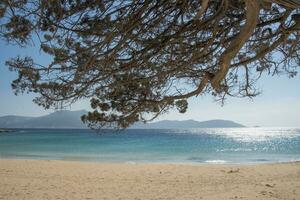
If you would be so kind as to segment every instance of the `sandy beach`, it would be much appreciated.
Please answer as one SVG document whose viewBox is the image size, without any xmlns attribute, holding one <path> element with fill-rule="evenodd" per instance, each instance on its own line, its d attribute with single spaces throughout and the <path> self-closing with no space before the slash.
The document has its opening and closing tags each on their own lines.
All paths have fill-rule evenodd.
<svg viewBox="0 0 300 200">
<path fill-rule="evenodd" d="M 56 199 L 68 199 L 72 200 L 97 199 L 117 200 L 126 199 L 134 200 L 157 199 L 253 199 L 274 199 L 297 200 L 300 196 L 300 163 L 271 164 L 253 165 L 199 165 L 177 164 L 113 164 L 60 161 L 18 160 L 0 160 L 0 199 L 10 200 L 29 199 L 27 200 Z"/>
</svg>

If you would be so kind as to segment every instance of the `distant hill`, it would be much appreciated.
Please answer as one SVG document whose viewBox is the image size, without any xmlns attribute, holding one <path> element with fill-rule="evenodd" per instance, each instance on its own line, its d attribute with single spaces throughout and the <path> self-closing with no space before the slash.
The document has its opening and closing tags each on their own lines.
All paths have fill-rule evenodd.
<svg viewBox="0 0 300 200">
<path fill-rule="evenodd" d="M 81 116 L 87 112 L 88 111 L 81 110 L 79 111 L 57 111 L 53 113 L 44 116 L 38 117 L 32 117 L 10 116 L 6 116 L 0 117 L 0 128 L 87 128 L 82 122 L 80 118 Z"/>
<path fill-rule="evenodd" d="M 14 115 L 0 117 L 0 128 L 87 128 L 81 121 L 80 117 L 88 111 L 83 110 L 78 111 L 59 111 L 43 116 L 39 117 L 35 117 L 13 116 Z M 165 120 L 146 124 L 138 123 L 129 128 L 136 129 L 170 129 L 175 128 L 175 129 L 198 128 L 216 128 L 239 127 L 244 127 L 244 126 L 235 122 L 226 120 L 212 120 L 200 122 L 199 121 L 191 120 L 175 121 L 177 120 Z"/>
<path fill-rule="evenodd" d="M 145 124 L 141 123 L 139 123 L 131 127 L 131 128 L 138 129 L 136 128 L 147 129 L 176 129 L 195 128 L 227 128 L 242 127 L 246 127 L 243 125 L 232 121 L 226 120 L 211 120 L 199 122 L 200 121 L 190 120 L 184 120 L 180 121 L 174 120 L 162 120 L 164 121 L 160 121 L 152 123 Z"/>
</svg>

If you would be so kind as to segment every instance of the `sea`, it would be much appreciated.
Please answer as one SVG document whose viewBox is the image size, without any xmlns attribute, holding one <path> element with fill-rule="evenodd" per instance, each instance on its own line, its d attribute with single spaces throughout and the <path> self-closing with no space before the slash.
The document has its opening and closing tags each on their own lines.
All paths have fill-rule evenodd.
<svg viewBox="0 0 300 200">
<path fill-rule="evenodd" d="M 138 129 L 116 130 L 105 130 L 97 131 L 85 129 L 18 129 L 14 132 L 0 133 L 0 159 L 27 159 L 50 160 L 61 160 L 118 163 L 176 163 L 239 164 L 274 163 L 300 161 L 300 128 L 210 128 L 208 129 Z"/>
</svg>

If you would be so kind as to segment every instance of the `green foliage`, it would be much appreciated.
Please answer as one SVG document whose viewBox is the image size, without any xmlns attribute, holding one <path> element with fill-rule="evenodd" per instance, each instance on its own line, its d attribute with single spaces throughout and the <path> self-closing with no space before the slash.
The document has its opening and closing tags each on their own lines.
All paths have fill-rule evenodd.
<svg viewBox="0 0 300 200">
<path fill-rule="evenodd" d="M 183 99 L 184 100 L 179 100 L 175 102 L 175 104 L 177 108 L 180 113 L 185 113 L 188 107 L 188 103 L 187 100 Z"/>
<path fill-rule="evenodd" d="M 35 63 L 31 57 L 17 57 L 5 62 L 11 70 L 18 72 L 19 76 L 12 84 L 15 93 L 26 92 L 33 92 L 40 95 L 33 101 L 46 108 L 57 107 L 71 104 L 81 99 L 91 99 L 91 106 L 94 111 L 81 118 L 93 128 L 106 127 L 118 127 L 125 128 L 138 121 L 147 122 L 175 107 L 181 113 L 185 113 L 188 108 L 188 98 L 204 94 L 211 94 L 222 103 L 228 95 L 238 97 L 255 97 L 259 92 L 255 87 L 256 80 L 264 74 L 286 73 L 291 77 L 296 76 L 300 60 L 300 17 L 300 2 L 293 0 L 264 0 L 260 1 L 244 0 L 233 1 L 233 0 L 147 1 L 110 0 L 106 1 L 92 0 L 50 0 L 46 1 L 24 0 L 0 0 L 0 37 L 10 42 L 23 46 L 29 45 L 34 35 L 38 35 L 41 50 L 52 57 L 51 63 L 46 66 Z"/>
</svg>

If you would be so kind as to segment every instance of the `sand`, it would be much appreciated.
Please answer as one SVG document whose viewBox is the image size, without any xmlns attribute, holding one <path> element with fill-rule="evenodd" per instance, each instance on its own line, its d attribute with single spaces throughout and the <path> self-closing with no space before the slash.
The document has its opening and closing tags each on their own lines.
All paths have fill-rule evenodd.
<svg viewBox="0 0 300 200">
<path fill-rule="evenodd" d="M 182 200 L 205 199 L 219 200 L 232 199 L 269 199 L 300 200 L 300 163 L 249 165 L 199 165 L 177 164 L 113 164 L 60 161 L 16 160 L 0 160 L 0 199 L 8 200 L 15 199 L 41 200 L 45 199 L 84 200 L 96 199 L 119 200 L 123 199 L 127 200 L 170 199 L 168 200 L 178 199 Z"/>
</svg>

